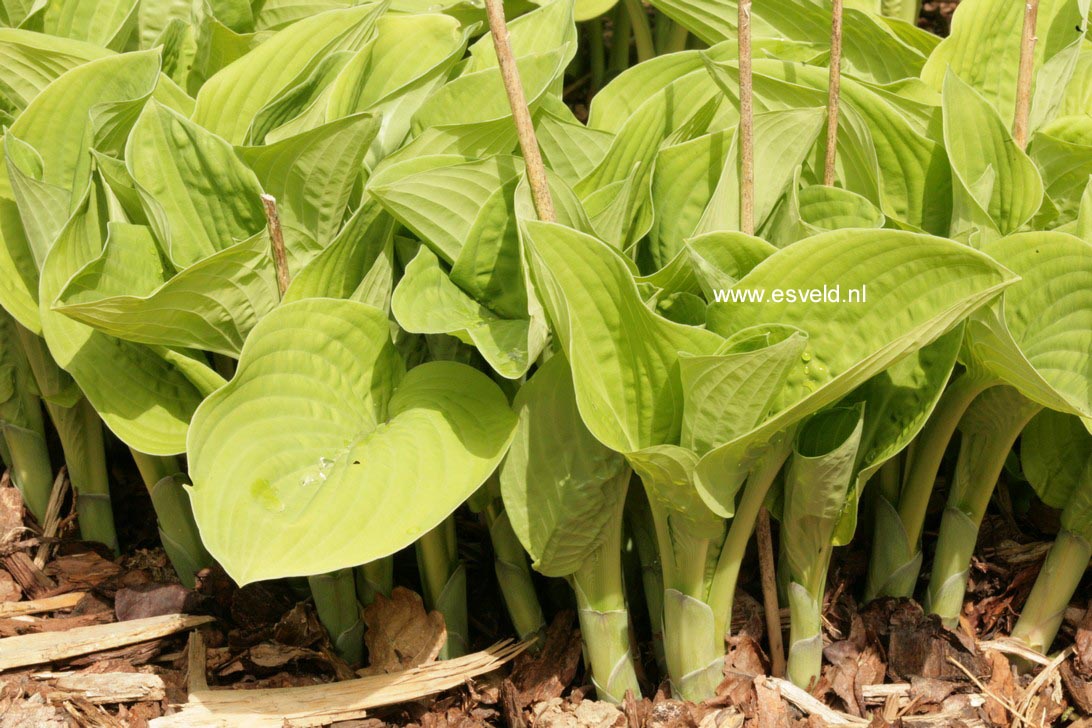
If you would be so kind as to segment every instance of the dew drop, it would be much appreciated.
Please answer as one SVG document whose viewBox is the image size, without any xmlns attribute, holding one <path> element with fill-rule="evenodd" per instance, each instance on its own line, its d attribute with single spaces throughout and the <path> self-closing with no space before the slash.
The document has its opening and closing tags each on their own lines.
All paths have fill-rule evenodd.
<svg viewBox="0 0 1092 728">
<path fill-rule="evenodd" d="M 801 360 L 805 362 L 807 362 L 811 361 L 812 357 L 812 355 L 808 352 L 806 351 L 801 354 Z"/>
<path fill-rule="evenodd" d="M 268 480 L 264 479 L 257 479 L 251 484 L 250 489 L 251 496 L 263 507 L 270 512 L 281 512 L 286 508 L 278 496 L 274 488 Z"/>
</svg>

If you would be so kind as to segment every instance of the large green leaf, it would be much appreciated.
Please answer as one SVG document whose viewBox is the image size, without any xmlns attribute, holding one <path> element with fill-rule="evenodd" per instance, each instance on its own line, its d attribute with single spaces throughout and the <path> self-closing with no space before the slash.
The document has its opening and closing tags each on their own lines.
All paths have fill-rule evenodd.
<svg viewBox="0 0 1092 728">
<path fill-rule="evenodd" d="M 233 144 L 244 144 L 248 129 L 261 109 L 305 79 L 329 53 L 341 50 L 357 50 L 374 32 L 376 20 L 385 11 L 385 4 L 380 2 L 347 9 L 324 12 L 296 23 L 280 31 L 248 53 L 226 66 L 205 82 L 198 94 L 193 120 Z"/>
<path fill-rule="evenodd" d="M 649 310 L 642 301 L 625 258 L 610 246 L 586 234 L 555 224 L 526 220 L 521 224 L 537 295 L 541 299 L 571 364 L 579 408 L 588 428 L 606 446 L 627 454 L 653 446 L 677 443 L 682 427 L 684 395 L 678 373 L 679 352 L 710 355 L 722 344 L 722 338 L 706 330 L 670 322 Z"/>
<path fill-rule="evenodd" d="M 1033 138 L 1029 153 L 1041 172 L 1054 217 L 1050 222 L 1050 227 L 1056 227 L 1076 219 L 1080 202 L 1092 173 L 1092 117 L 1081 115 L 1060 118 L 1042 128 Z"/>
<path fill-rule="evenodd" d="M 266 193 L 277 198 L 283 222 L 301 228 L 320 245 L 325 246 L 334 238 L 342 224 L 352 191 L 359 178 L 364 155 L 379 129 L 379 119 L 369 114 L 354 114 L 278 142 L 262 146 L 240 148 L 240 158 L 254 171 Z"/>
<path fill-rule="evenodd" d="M 906 43 L 876 16 L 850 7 L 844 9 L 844 69 L 855 76 L 882 83 L 896 81 L 918 74 L 925 60 L 919 50 Z M 782 38 L 813 43 L 825 48 L 829 45 L 832 12 L 829 0 L 767 0 L 754 6 L 752 12 L 752 33 L 757 38 Z M 655 0 L 653 6 L 706 42 L 712 44 L 736 38 L 737 3 L 733 0 Z"/>
<path fill-rule="evenodd" d="M 963 0 L 953 18 L 951 32 L 930 55 L 921 73 L 923 79 L 939 91 L 946 82 L 946 75 L 951 72 L 980 93 L 999 115 L 1005 127 L 1010 126 L 1014 116 L 1024 4 L 1007 0 Z M 1038 6 L 1034 58 L 1038 78 L 1035 84 L 1036 90 L 1049 80 L 1043 76 L 1050 72 L 1043 64 L 1084 38 L 1089 0 L 1041 0 Z M 1049 87 L 1064 89 L 1066 76 L 1060 81 L 1051 77 Z"/>
<path fill-rule="evenodd" d="M 564 356 L 556 355 L 539 369 L 519 391 L 513 405 L 520 419 L 514 439 L 500 471 L 500 482 L 506 510 L 513 528 L 530 555 L 535 569 L 549 576 L 566 576 L 575 572 L 602 542 L 616 517 L 619 500 L 624 499 L 630 471 L 623 456 L 603 446 L 584 426 L 577 405 L 570 371 Z"/>
<path fill-rule="evenodd" d="M 427 247 L 422 246 L 408 266 L 392 297 L 392 310 L 400 325 L 409 332 L 427 334 L 448 333 L 474 345 L 493 369 L 506 378 L 516 379 L 525 374 L 544 348 L 549 333 L 543 316 L 539 313 L 503 315 L 474 299 L 460 288 L 441 267 L 439 260 Z M 517 269 L 515 281 L 509 278 L 509 285 L 521 285 L 522 272 Z"/>
<path fill-rule="evenodd" d="M 262 189 L 254 173 L 243 164 L 229 144 L 153 100 L 148 103 L 133 129 L 126 146 L 127 167 L 144 201 L 149 221 L 173 263 L 184 268 L 263 230 L 266 224 L 261 199 Z"/>
<path fill-rule="evenodd" d="M 516 422 L 502 393 L 485 375 L 464 365 L 448 362 L 427 363 L 404 373 L 404 365 L 392 346 L 386 314 L 360 302 L 312 299 L 284 305 L 264 319 L 247 340 L 235 379 L 204 402 L 197 412 L 188 442 L 194 511 L 204 543 L 235 580 L 242 584 L 273 577 L 322 573 L 379 559 L 407 546 L 443 520 L 477 488 L 495 468 L 509 444 Z"/>
<path fill-rule="evenodd" d="M 775 402 L 772 415 L 753 430 L 710 452 L 698 467 L 699 489 L 713 508 L 730 513 L 732 496 L 757 452 L 752 448 L 807 415 L 841 398 L 861 384 L 938 337 L 1013 282 L 1013 275 L 984 254 L 948 240 L 893 230 L 844 230 L 814 236 L 777 251 L 744 277 L 733 290 L 739 298 L 728 303 L 728 294 L 708 308 L 708 328 L 725 336 L 767 322 L 790 322 L 809 334 L 808 345 Z M 850 289 L 861 289 L 861 302 L 849 302 Z"/>
<path fill-rule="evenodd" d="M 98 186 L 92 185 L 46 257 L 42 270 L 39 293 L 42 330 L 50 351 L 60 366 L 70 373 L 107 426 L 128 445 L 142 452 L 155 455 L 171 455 L 184 451 L 186 431 L 193 412 L 218 378 L 205 364 L 176 352 L 160 353 L 146 346 L 113 338 L 52 309 L 53 303 L 73 276 L 101 255 L 104 243 L 103 221 L 100 215 Z"/>
<path fill-rule="evenodd" d="M 1064 509 L 1079 489 L 1088 487 L 1083 479 L 1092 457 L 1092 435 L 1079 418 L 1052 410 L 1043 410 L 1030 421 L 1021 434 L 1020 447 L 1021 463 L 1023 472 L 1042 500 L 1050 507 Z"/>
<path fill-rule="evenodd" d="M 781 522 L 785 534 L 783 551 L 791 580 L 804 586 L 809 592 L 821 594 L 829 561 L 829 553 L 835 530 L 848 499 L 864 425 L 865 403 L 850 407 L 835 407 L 812 416 L 799 429 L 785 476 L 783 504 Z"/>
<path fill-rule="evenodd" d="M 944 138 L 952 168 L 955 197 L 951 235 L 956 236 L 970 236 L 974 240 L 1015 232 L 1035 214 L 1042 202 L 1043 184 L 1033 162 L 1014 142 L 1008 129 L 996 112 L 972 87 L 950 72 L 946 79 L 943 92 Z"/>
<path fill-rule="evenodd" d="M 966 345 L 971 361 L 1018 390 L 1026 397 L 1045 406 L 1087 417 L 1092 416 L 1092 244 L 1065 233 L 1055 232 L 1034 232 L 1014 235 L 987 244 L 982 250 L 1019 275 L 1022 279 L 1009 289 L 998 304 L 974 316 L 968 323 Z"/>
<path fill-rule="evenodd" d="M 262 234 L 220 251 L 171 276 L 163 268 L 158 249 L 148 227 L 114 224 L 101 256 L 79 271 L 62 291 L 55 309 L 112 336 L 141 343 L 199 349 L 237 357 L 248 333 L 260 319 L 277 305 L 278 293 L 268 238 Z"/>
<path fill-rule="evenodd" d="M 0 107 L 8 107 L 14 112 L 22 111 L 36 95 L 64 72 L 89 61 L 109 55 L 108 51 L 91 43 L 15 29 L 0 29 Z"/>
<path fill-rule="evenodd" d="M 118 51 L 124 50 L 136 30 L 139 0 L 53 0 L 47 4 L 43 17 L 43 29 L 46 34 L 87 41 L 96 45 Z"/>
</svg>

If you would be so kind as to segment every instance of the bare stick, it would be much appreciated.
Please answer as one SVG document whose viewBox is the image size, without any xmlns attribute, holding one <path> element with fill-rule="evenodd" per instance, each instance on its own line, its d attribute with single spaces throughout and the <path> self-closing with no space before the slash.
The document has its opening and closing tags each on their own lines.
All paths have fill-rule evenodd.
<svg viewBox="0 0 1092 728">
<path fill-rule="evenodd" d="M 279 293 L 282 299 L 288 288 L 290 281 L 284 237 L 277 207 L 276 199 L 272 196 L 267 194 L 262 194 L 261 199 L 267 220 L 278 284 Z"/>
<path fill-rule="evenodd" d="M 767 508 L 761 508 L 756 528 L 756 539 L 758 550 L 762 591 L 770 652 L 772 675 L 778 678 L 784 677 L 786 669 L 776 582 L 775 562 L 772 541 L 770 517 Z"/>
<path fill-rule="evenodd" d="M 1034 63 L 1034 49 L 1037 41 L 1036 28 L 1039 0 L 1026 0 L 1018 73 L 1016 103 L 1013 130 L 1014 141 L 1021 150 L 1026 149 L 1028 134 L 1028 123 L 1031 99 Z"/>
<path fill-rule="evenodd" d="M 503 81 L 513 115 L 520 146 L 525 163 L 535 211 L 539 219 L 546 222 L 556 222 L 556 215 L 548 185 L 546 171 L 541 155 L 517 66 L 512 54 L 502 0 L 485 0 L 489 25 Z"/>
<path fill-rule="evenodd" d="M 828 99 L 827 109 L 828 117 L 824 171 L 824 185 L 833 186 L 835 178 L 835 170 L 840 92 L 840 69 L 842 50 L 843 0 L 833 0 L 831 47 L 829 70 Z"/>
<path fill-rule="evenodd" d="M 754 235 L 754 178 L 753 99 L 750 16 L 751 10 L 751 0 L 739 0 L 737 29 L 738 41 L 740 107 L 739 137 L 740 181 L 740 227 L 742 232 L 749 235 Z"/>
</svg>

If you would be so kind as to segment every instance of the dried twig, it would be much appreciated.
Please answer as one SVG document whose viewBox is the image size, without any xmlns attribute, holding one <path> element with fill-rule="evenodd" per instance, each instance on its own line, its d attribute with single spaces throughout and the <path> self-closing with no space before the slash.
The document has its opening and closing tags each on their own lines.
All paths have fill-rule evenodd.
<svg viewBox="0 0 1092 728">
<path fill-rule="evenodd" d="M 187 689 L 189 694 L 197 693 L 208 689 L 206 670 L 206 647 L 200 632 L 196 630 L 189 634 L 187 646 Z"/>
<path fill-rule="evenodd" d="M 840 93 L 840 69 L 842 50 L 843 0 L 833 0 L 831 46 L 828 89 L 826 150 L 824 168 L 824 185 L 833 186 L 835 179 L 835 170 Z"/>
<path fill-rule="evenodd" d="M 277 207 L 276 199 L 272 196 L 267 194 L 262 194 L 261 198 L 267 221 L 277 279 L 279 293 L 282 299 L 288 288 L 290 281 L 290 277 L 287 260 L 287 256 L 282 227 Z"/>
<path fill-rule="evenodd" d="M 740 230 L 746 234 L 754 235 L 754 171 L 753 102 L 752 62 L 751 53 L 751 0 L 739 0 L 737 28 L 738 42 L 740 108 L 739 137 L 740 183 Z"/>
<path fill-rule="evenodd" d="M 826 705 L 806 691 L 786 680 L 777 678 L 757 678 L 765 681 L 767 685 L 779 691 L 782 697 L 805 713 L 820 718 L 825 725 L 865 726 L 871 725 L 869 720 L 849 715 L 835 710 Z"/>
<path fill-rule="evenodd" d="M 362 717 L 368 709 L 411 701 L 465 684 L 468 679 L 494 670 L 527 648 L 528 642 L 514 644 L 507 640 L 484 651 L 449 660 L 434 662 L 404 671 L 326 684 L 272 689 L 226 690 L 211 689 L 192 694 L 176 713 L 150 721 L 155 728 L 246 725 L 250 728 L 293 726 L 315 726 Z"/>
<path fill-rule="evenodd" d="M 81 627 L 62 632 L 44 632 L 11 637 L 0 640 L 0 670 L 47 663 L 57 660 L 94 653 L 153 640 L 206 623 L 213 621 L 212 617 L 174 614 L 115 623 Z"/>
<path fill-rule="evenodd" d="M 1021 724 L 1029 724 L 1023 714 L 1012 702 L 990 690 L 985 684 L 960 662 L 949 654 L 946 658 L 947 662 L 953 665 L 966 675 L 984 695 L 996 702 L 1012 715 L 1017 722 Z"/>
<path fill-rule="evenodd" d="M 64 594 L 27 601 L 0 603 L 0 617 L 4 618 L 70 609 L 76 605 L 86 594 L 85 592 L 71 592 Z"/>
<path fill-rule="evenodd" d="M 759 556 L 761 581 L 771 662 L 771 670 L 774 677 L 780 678 L 785 675 L 786 666 L 782 636 L 780 611 L 778 604 L 775 562 L 772 541 L 770 518 L 768 510 L 764 506 L 760 511 L 756 529 L 756 538 Z"/>
<path fill-rule="evenodd" d="M 502 0 L 485 0 L 487 16 L 502 78 L 511 108 L 521 150 L 526 166 L 528 180 L 536 213 L 541 221 L 556 222 L 556 215 L 548 185 L 545 166 L 542 159 L 531 117 L 515 60 L 511 49 Z"/>
<path fill-rule="evenodd" d="M 1034 62 L 1034 50 L 1036 42 L 1036 26 L 1039 0 L 1026 0 L 1020 50 L 1015 113 L 1013 132 L 1014 141 L 1021 150 L 1026 149 L 1028 136 L 1028 126 L 1032 89 Z"/>
<path fill-rule="evenodd" d="M 62 504 L 70 486 L 70 482 L 67 476 L 67 466 L 62 466 L 57 475 L 51 492 L 44 518 L 42 540 L 32 561 L 39 569 L 44 567 L 52 547 L 52 542 L 58 535 L 62 521 L 60 512 Z"/>
</svg>

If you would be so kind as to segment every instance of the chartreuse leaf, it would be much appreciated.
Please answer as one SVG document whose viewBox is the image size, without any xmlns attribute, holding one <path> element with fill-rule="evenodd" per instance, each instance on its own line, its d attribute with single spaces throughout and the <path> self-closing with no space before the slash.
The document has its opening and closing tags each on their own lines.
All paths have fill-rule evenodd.
<svg viewBox="0 0 1092 728">
<path fill-rule="evenodd" d="M 756 226 L 761 226 L 772 211 L 777 201 L 794 179 L 795 175 L 816 140 L 824 122 L 824 110 L 816 108 L 769 112 L 755 115 L 754 124 L 755 152 L 755 179 L 754 220 Z M 722 230 L 739 230 L 739 182 L 738 133 L 723 167 L 719 181 L 695 230 L 698 234 Z"/>
<path fill-rule="evenodd" d="M 474 345 L 494 370 L 506 378 L 515 379 L 525 374 L 545 346 L 549 331 L 542 316 L 503 316 L 473 298 L 457 286 L 441 267 L 438 258 L 423 245 L 408 266 L 392 298 L 392 310 L 400 325 L 407 331 L 426 334 L 449 333 Z"/>
<path fill-rule="evenodd" d="M 847 189 L 820 185 L 811 185 L 799 188 L 799 176 L 778 204 L 764 233 L 768 238 L 781 247 L 822 232 L 851 228 L 882 228 L 886 217 L 869 200 Z"/>
<path fill-rule="evenodd" d="M 40 163 L 40 183 L 68 191 L 69 199 L 65 209 L 48 211 L 50 228 L 55 234 L 85 191 L 91 168 L 91 156 L 87 151 L 93 146 L 101 150 L 106 142 L 113 144 L 123 141 L 141 108 L 156 86 L 159 70 L 158 54 L 154 50 L 101 58 L 76 67 L 53 82 L 33 100 L 10 128 L 9 133 L 33 149 Z M 21 214 L 31 214 L 26 210 L 20 210 Z"/>
<path fill-rule="evenodd" d="M 91 155 L 87 153 L 101 127 L 120 107 L 130 111 L 148 98 L 156 84 L 159 63 L 155 53 L 135 53 L 98 59 L 81 65 L 64 74 L 35 97 L 11 127 L 4 140 L 5 163 L 0 171 L 0 301 L 30 332 L 42 333 L 38 310 L 38 270 L 53 239 L 65 223 L 74 204 L 84 192 L 84 182 L 90 175 Z M 16 194 L 10 174 L 14 172 L 20 193 Z M 115 131 L 122 132 L 123 126 L 114 125 Z M 14 147 L 14 157 L 8 146 Z"/>
<path fill-rule="evenodd" d="M 418 235 L 439 256 L 451 264 L 461 256 L 464 246 L 470 242 L 471 231 L 485 222 L 502 228 L 508 224 L 511 191 L 517 182 L 522 167 L 514 157 L 496 156 L 478 161 L 470 161 L 453 154 L 394 160 L 380 166 L 369 180 L 367 189 L 401 222 Z"/>
<path fill-rule="evenodd" d="M 239 156 L 255 173 L 264 191 L 277 198 L 284 223 L 299 227 L 323 247 L 333 240 L 342 224 L 352 191 L 359 178 L 364 155 L 379 129 L 379 119 L 369 114 L 355 114 L 269 145 L 239 148 Z"/>
<path fill-rule="evenodd" d="M 0 30 L 0 105 L 8 106 L 15 112 L 22 111 L 38 93 L 66 71 L 84 63 L 109 55 L 108 51 L 91 43 L 10 28 Z"/>
<path fill-rule="evenodd" d="M 391 341 L 387 316 L 377 308 L 351 301 L 312 299 L 284 305 L 262 320 L 247 340 L 235 379 L 204 402 L 195 416 L 188 443 L 194 511 L 204 543 L 233 578 L 242 584 L 273 577 L 322 573 L 382 558 L 408 545 L 442 521 L 480 485 L 496 467 L 511 440 L 516 421 L 501 390 L 482 373 L 453 362 L 430 362 L 407 372 Z M 418 483 L 418 498 L 405 498 L 405 483 Z"/>
<path fill-rule="evenodd" d="M 950 35 L 940 43 L 930 55 L 921 73 L 922 79 L 939 91 L 946 83 L 946 75 L 951 72 L 977 91 L 998 114 L 1004 127 L 1010 127 L 1014 116 L 1024 5 L 1003 0 L 968 0 L 960 5 L 959 14 L 954 16 Z M 1083 38 L 1089 7 L 1088 0 L 1043 0 L 1038 7 L 1034 53 L 1036 75 L 1040 76 L 1034 84 L 1036 90 L 1047 81 L 1044 64 Z M 1051 83 L 1057 90 L 1065 87 L 1065 75 L 1061 83 Z"/>
<path fill-rule="evenodd" d="M 923 428 L 943 393 L 953 371 L 963 338 L 964 326 L 958 326 L 932 343 L 899 361 L 868 381 L 844 399 L 842 404 L 865 403 L 863 429 L 854 478 L 850 488 L 850 493 L 834 536 L 835 545 L 847 545 L 855 534 L 860 496 L 869 479 L 888 461 L 908 446 Z M 904 535 L 892 533 L 889 538 L 896 539 Z M 907 544 L 908 552 L 913 553 L 912 545 Z"/>
<path fill-rule="evenodd" d="M 788 590 L 791 624 L 787 675 L 797 686 L 808 686 L 818 679 L 822 663 L 822 629 L 821 610 L 835 531 L 848 499 L 863 428 L 865 403 L 850 407 L 836 407 L 814 415 L 799 430 L 785 477 L 781 521 L 784 532 L 782 550 L 788 571 Z"/>
<path fill-rule="evenodd" d="M 43 17 L 43 30 L 46 34 L 87 41 L 96 45 L 116 51 L 124 50 L 136 29 L 139 0 L 57 0 L 47 4 Z"/>
<path fill-rule="evenodd" d="M 8 179 L 7 164 L 0 165 L 0 304 L 18 322 L 33 333 L 41 334 L 41 326 L 37 303 L 38 269 L 30 244 L 26 237 L 16 201 Z"/>
<path fill-rule="evenodd" d="M 1082 486 L 1082 479 L 1089 464 L 1092 460 L 1092 435 L 1079 418 L 1052 410 L 1043 410 L 1030 421 L 1021 434 L 1020 447 L 1022 471 L 1045 504 L 1053 508 L 1064 509 Z M 1081 532 L 1091 530 L 1086 527 Z"/>
<path fill-rule="evenodd" d="M 881 83 L 891 82 L 918 75 L 925 59 L 919 50 L 906 43 L 876 16 L 847 6 L 844 12 L 844 62 L 847 72 L 856 77 Z M 752 15 L 752 31 L 755 38 L 780 38 L 817 44 L 825 49 L 829 43 L 831 16 L 831 3 L 811 0 L 771 0 L 753 8 Z M 710 45 L 736 38 L 736 21 L 738 10 L 735 0 L 656 0 L 653 6 Z"/>
<path fill-rule="evenodd" d="M 394 151 L 405 139 L 410 130 L 412 117 L 429 96 L 445 81 L 453 66 L 463 55 L 472 27 L 461 27 L 454 18 L 444 14 L 426 13 L 409 15 L 385 15 L 378 20 L 375 41 L 351 61 L 332 84 L 326 114 L 328 120 L 366 111 L 379 115 L 381 125 L 368 160 L 370 165 Z"/>
<path fill-rule="evenodd" d="M 980 230 L 977 238 L 1009 234 L 1016 231 L 1036 213 L 1042 201 L 1043 184 L 1033 162 L 1014 142 L 1008 129 L 994 110 L 976 91 L 953 74 L 948 74 L 943 92 L 944 132 L 945 142 L 952 168 L 955 197 L 952 228 L 952 236 L 972 235 L 975 228 Z"/>
<path fill-rule="evenodd" d="M 513 201 L 522 166 L 515 158 L 499 156 L 480 161 L 448 164 L 449 157 L 422 157 L 378 169 L 367 188 L 394 214 L 422 236 L 432 249 L 422 248 L 406 270 L 392 301 L 392 309 L 402 328 L 415 333 L 449 333 L 477 346 L 486 360 L 500 375 L 513 379 L 523 376 L 541 352 L 548 334 L 544 319 L 528 296 L 524 286 Z M 455 254 L 450 273 L 445 272 L 433 250 Z"/>
<path fill-rule="evenodd" d="M 1055 217 L 1051 222 L 1052 228 L 1076 219 L 1082 196 L 1087 186 L 1089 176 L 1092 172 L 1092 118 L 1081 115 L 1060 118 L 1042 128 L 1033 138 L 1029 153 L 1041 172 Z"/>
<path fill-rule="evenodd" d="M 104 242 L 103 220 L 99 209 L 101 197 L 94 182 L 50 250 L 42 268 L 39 292 L 42 329 L 51 353 L 61 367 L 69 372 L 108 427 L 130 447 L 151 455 L 173 455 L 185 450 L 185 437 L 190 417 L 201 400 L 216 384 L 217 376 L 204 364 L 174 352 L 170 353 L 173 363 L 146 346 L 113 338 L 52 309 L 53 304 L 74 275 L 102 254 Z M 129 225 L 115 224 L 110 226 L 109 237 L 135 234 Z M 180 358 L 188 359 L 184 367 L 176 360 Z M 202 381 L 204 386 L 196 386 L 191 380 Z"/>
<path fill-rule="evenodd" d="M 522 227 L 536 291 L 569 358 L 580 410 L 588 429 L 609 448 L 628 454 L 651 446 L 677 443 L 682 429 L 684 393 L 677 373 L 679 351 L 699 355 L 713 354 L 723 341 L 713 332 L 668 321 L 649 310 L 641 300 L 627 263 L 620 253 L 589 235 L 555 224 L 524 219 Z"/>
<path fill-rule="evenodd" d="M 62 292 L 54 309 L 112 336 L 141 343 L 205 350 L 237 357 L 247 334 L 260 319 L 278 304 L 278 292 L 267 236 L 258 235 L 216 253 L 169 277 L 162 268 L 159 251 L 148 227 L 114 225 L 113 233 L 101 256 L 77 273 Z"/>
<path fill-rule="evenodd" d="M 153 100 L 148 103 L 133 129 L 126 146 L 127 167 L 143 199 L 149 221 L 174 264 L 184 268 L 264 229 L 265 219 L 260 197 L 262 189 L 254 173 L 243 164 L 229 144 Z"/>
<path fill-rule="evenodd" d="M 1092 244 L 1063 232 L 1035 232 L 1014 235 L 986 244 L 982 250 L 1021 277 L 998 304 L 977 314 L 968 321 L 966 347 L 972 362 L 1018 390 L 1026 397 L 1047 407 L 1088 417 L 1092 414 Z"/>
<path fill-rule="evenodd" d="M 577 407 L 571 375 L 564 356 L 555 355 L 541 367 L 518 392 L 514 404 L 519 420 L 514 439 L 500 471 L 500 481 L 506 509 L 513 528 L 530 555 L 535 569 L 549 576 L 566 576 L 575 572 L 602 542 L 616 515 L 619 499 L 624 499 L 629 472 L 625 459 L 596 440 L 584 425 Z"/>
<path fill-rule="evenodd" d="M 369 197 L 345 225 L 334 240 L 294 277 L 284 297 L 286 302 L 309 298 L 352 298 L 369 275 L 387 256 L 392 244 L 395 222 L 374 199 Z M 386 310 L 389 306 L 390 289 L 386 290 L 382 303 L 369 300 L 363 300 Z M 388 289 L 392 282 L 387 280 Z"/>
<path fill-rule="evenodd" d="M 914 233 L 886 230 L 844 230 L 817 235 L 782 249 L 758 265 L 734 287 L 739 299 L 709 305 L 707 327 L 725 337 L 768 321 L 786 321 L 808 333 L 809 340 L 798 367 L 792 371 L 770 410 L 774 413 L 753 430 L 713 450 L 699 465 L 698 486 L 710 507 L 729 514 L 733 506 L 732 497 L 756 452 L 747 450 L 813 412 L 842 398 L 861 384 L 938 337 L 971 312 L 986 304 L 1015 279 L 986 255 L 952 241 Z M 859 289 L 861 302 L 848 302 L 850 289 Z M 834 302 L 836 289 L 842 301 Z"/>
<path fill-rule="evenodd" d="M 891 103 L 890 99 L 848 76 L 842 80 L 841 103 L 849 121 L 859 118 L 863 127 L 857 144 L 839 144 L 839 156 L 854 160 L 854 167 L 841 166 L 847 180 L 854 182 L 853 190 L 876 202 L 886 216 L 934 234 L 947 234 L 951 216 L 951 173 L 943 145 L 928 137 Z M 815 105 L 816 93 L 824 100 L 829 76 L 824 68 L 772 60 L 755 59 L 755 97 L 779 108 Z M 872 198 L 872 175 L 876 176 L 879 188 L 879 200 Z M 724 63 L 717 68 L 731 71 Z"/>
<path fill-rule="evenodd" d="M 259 29 L 278 30 L 322 12 L 350 7 L 353 3 L 347 0 L 269 0 L 261 4 L 255 19 L 255 27 Z"/>
<path fill-rule="evenodd" d="M 261 109 L 307 77 L 328 54 L 343 50 L 357 50 L 373 35 L 377 18 L 386 10 L 385 4 L 380 2 L 347 9 L 324 12 L 296 23 L 278 32 L 251 51 L 222 69 L 206 81 L 198 94 L 193 120 L 233 144 L 243 143 L 251 124 Z"/>
</svg>

